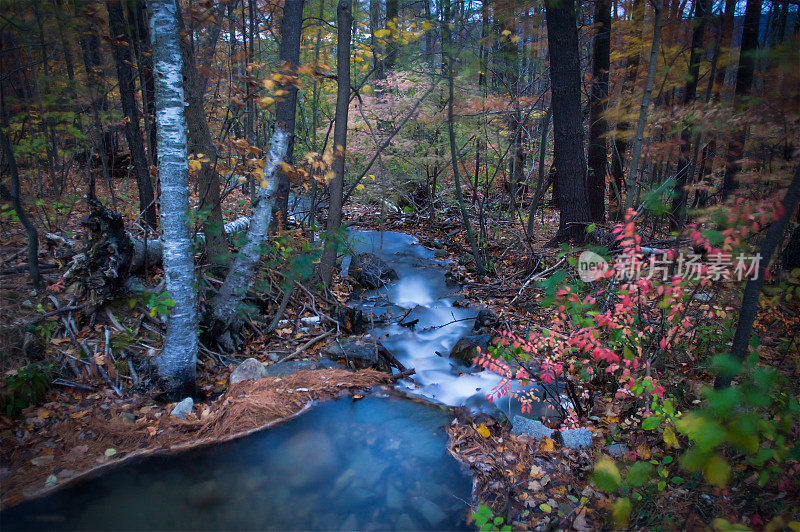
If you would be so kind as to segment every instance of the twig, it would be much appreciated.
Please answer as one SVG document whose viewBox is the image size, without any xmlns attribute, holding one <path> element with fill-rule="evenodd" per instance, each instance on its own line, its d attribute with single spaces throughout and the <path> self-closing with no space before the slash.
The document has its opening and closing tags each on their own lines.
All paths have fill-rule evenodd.
<svg viewBox="0 0 800 532">
<path fill-rule="evenodd" d="M 332 330 L 324 333 L 313 338 L 301 346 L 296 350 L 290 354 L 276 362 L 277 363 L 285 362 L 301 354 L 308 348 L 318 342 L 332 335 L 335 332 Z"/>
<path fill-rule="evenodd" d="M 523 285 L 516 296 L 511 300 L 510 304 L 514 304 L 517 300 L 523 293 L 530 283 L 537 279 L 542 277 L 554 271 L 563 264 L 566 260 L 566 256 L 560 260 L 553 266 L 537 274 L 531 276 Z"/>
</svg>

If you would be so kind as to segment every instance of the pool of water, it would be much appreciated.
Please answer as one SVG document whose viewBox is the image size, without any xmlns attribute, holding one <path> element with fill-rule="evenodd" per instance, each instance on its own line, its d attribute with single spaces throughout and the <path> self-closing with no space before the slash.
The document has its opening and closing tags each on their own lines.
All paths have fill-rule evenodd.
<svg viewBox="0 0 800 532">
<path fill-rule="evenodd" d="M 148 458 L 43 498 L 24 503 L 0 514 L 0 526 L 4 530 L 427 530 L 465 530 L 472 480 L 447 452 L 447 437 L 443 428 L 452 419 L 445 408 L 392 397 L 370 397 L 359 400 L 343 399 L 321 404 L 293 421 L 239 440 L 178 454 Z"/>
</svg>

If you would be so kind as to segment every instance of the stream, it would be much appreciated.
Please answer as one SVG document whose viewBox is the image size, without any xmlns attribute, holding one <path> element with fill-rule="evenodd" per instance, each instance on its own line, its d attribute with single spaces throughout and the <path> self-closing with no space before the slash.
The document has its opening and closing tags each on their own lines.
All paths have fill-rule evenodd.
<svg viewBox="0 0 800 532">
<path fill-rule="evenodd" d="M 452 418 L 449 407 L 465 407 L 474 412 L 510 415 L 520 412 L 513 400 L 486 401 L 485 396 L 501 381 L 498 375 L 468 367 L 447 356 L 460 337 L 471 333 L 479 308 L 454 307 L 459 288 L 446 282 L 446 263 L 408 234 L 380 231 L 351 231 L 349 240 L 352 252 L 377 254 L 397 272 L 398 280 L 378 289 L 361 293 L 352 304 L 368 315 L 371 333 L 404 365 L 417 371 L 412 377 L 398 382 L 397 388 L 419 400 L 389 396 L 379 391 L 364 399 L 343 398 L 318 405 L 292 421 L 239 440 L 172 455 L 145 458 L 95 478 L 69 486 L 46 497 L 25 502 L 0 514 L 3 530 L 118 530 L 141 529 L 180 530 L 260 529 L 277 530 L 468 530 L 466 519 L 471 498 L 472 479 L 448 453 L 445 427 Z M 346 256 L 341 269 L 347 270 L 351 259 Z M 407 322 L 418 320 L 413 328 L 398 324 Z M 533 412 L 533 418 L 547 413 Z"/>
</svg>

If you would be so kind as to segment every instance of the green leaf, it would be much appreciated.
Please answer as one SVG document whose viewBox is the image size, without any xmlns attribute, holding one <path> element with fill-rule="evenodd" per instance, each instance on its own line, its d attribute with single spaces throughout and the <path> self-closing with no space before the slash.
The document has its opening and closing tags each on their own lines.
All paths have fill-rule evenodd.
<svg viewBox="0 0 800 532">
<path fill-rule="evenodd" d="M 663 418 L 662 416 L 652 416 L 647 418 L 642 422 L 641 426 L 643 430 L 652 430 L 659 426 Z"/>
<path fill-rule="evenodd" d="M 545 513 L 549 514 L 553 511 L 552 510 L 551 506 L 546 503 L 543 503 L 539 505 L 539 508 Z"/>
<path fill-rule="evenodd" d="M 649 478 L 653 470 L 653 466 L 646 462 L 635 462 L 629 470 L 626 480 L 626 485 L 633 487 L 638 487 L 643 485 Z"/>
<path fill-rule="evenodd" d="M 610 493 L 615 491 L 621 484 L 621 476 L 618 468 L 614 462 L 609 457 L 603 456 L 599 460 L 595 465 L 594 472 L 592 476 L 592 481 L 601 489 Z"/>
</svg>

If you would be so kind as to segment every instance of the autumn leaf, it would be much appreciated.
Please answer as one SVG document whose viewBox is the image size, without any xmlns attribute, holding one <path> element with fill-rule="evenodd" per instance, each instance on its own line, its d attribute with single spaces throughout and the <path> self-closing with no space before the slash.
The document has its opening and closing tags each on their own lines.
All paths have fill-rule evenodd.
<svg viewBox="0 0 800 532">
<path fill-rule="evenodd" d="M 542 444 L 540 448 L 541 451 L 547 453 L 551 453 L 555 451 L 555 444 L 553 439 L 546 437 L 542 440 Z"/>
<path fill-rule="evenodd" d="M 489 429 L 483 424 L 480 424 L 476 429 L 476 430 L 479 434 L 485 438 L 486 438 L 490 437 L 491 433 Z"/>
</svg>

